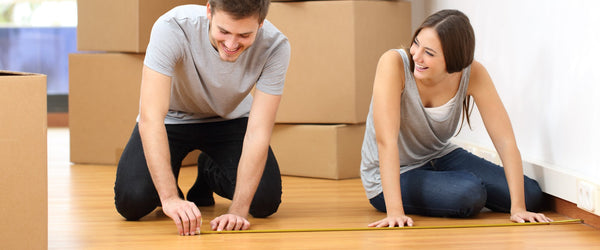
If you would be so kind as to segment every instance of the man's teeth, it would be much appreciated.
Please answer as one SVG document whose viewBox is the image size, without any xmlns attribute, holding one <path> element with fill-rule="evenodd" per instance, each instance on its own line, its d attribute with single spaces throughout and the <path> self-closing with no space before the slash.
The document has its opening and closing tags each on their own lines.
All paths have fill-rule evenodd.
<svg viewBox="0 0 600 250">
<path fill-rule="evenodd" d="M 224 47 L 224 51 L 225 50 L 228 52 L 234 52 L 238 50 L 239 48 L 239 47 L 234 49 L 230 49 L 226 47 Z"/>
</svg>

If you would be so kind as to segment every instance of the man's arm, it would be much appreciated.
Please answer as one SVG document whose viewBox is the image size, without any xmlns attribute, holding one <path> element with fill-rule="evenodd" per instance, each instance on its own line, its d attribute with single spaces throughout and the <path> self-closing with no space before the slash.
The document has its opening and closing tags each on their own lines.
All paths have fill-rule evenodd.
<svg viewBox="0 0 600 250">
<path fill-rule="evenodd" d="M 196 231 L 199 231 L 201 216 L 200 212 L 193 202 L 182 200 L 178 195 L 177 185 L 170 162 L 170 154 L 168 140 L 164 120 L 168 111 L 169 105 L 171 82 L 171 78 L 144 66 L 142 76 L 142 82 L 140 96 L 140 107 L 139 130 L 149 171 L 156 189 L 159 195 L 164 213 L 174 220 L 180 235 L 194 235 Z"/>
<path fill-rule="evenodd" d="M 267 94 L 257 89 L 255 92 L 243 145 L 242 153 L 238 167 L 237 174 L 237 178 L 233 201 L 229 209 L 228 213 L 220 216 L 211 221 L 212 230 L 244 230 L 249 228 L 250 224 L 246 218 L 253 198 L 263 173 L 266 162 L 271 135 L 275 120 L 276 113 L 282 96 Z"/>
</svg>

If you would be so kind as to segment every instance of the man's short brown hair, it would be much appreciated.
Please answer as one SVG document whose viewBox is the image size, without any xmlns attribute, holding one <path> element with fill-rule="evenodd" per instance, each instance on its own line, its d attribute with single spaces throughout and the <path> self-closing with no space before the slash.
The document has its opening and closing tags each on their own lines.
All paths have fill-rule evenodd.
<svg viewBox="0 0 600 250">
<path fill-rule="evenodd" d="M 247 18 L 248 17 L 257 16 L 259 23 L 263 22 L 267 15 L 269 6 L 270 4 L 270 0 L 209 0 L 208 2 L 210 5 L 211 10 L 211 14 L 214 15 L 215 11 L 223 11 L 227 13 L 237 19 Z"/>
</svg>

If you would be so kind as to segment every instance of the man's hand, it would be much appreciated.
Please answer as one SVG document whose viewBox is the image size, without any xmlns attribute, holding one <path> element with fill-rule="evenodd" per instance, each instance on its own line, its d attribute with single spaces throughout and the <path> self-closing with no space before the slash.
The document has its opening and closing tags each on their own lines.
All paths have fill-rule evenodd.
<svg viewBox="0 0 600 250">
<path fill-rule="evenodd" d="M 197 207 L 193 202 L 183 200 L 178 197 L 173 199 L 163 202 L 162 207 L 164 213 L 172 219 L 175 223 L 178 229 L 180 235 L 195 235 L 196 233 L 200 233 L 200 228 L 202 223 L 202 219 L 200 211 Z"/>
<path fill-rule="evenodd" d="M 233 214 L 225 214 L 216 218 L 210 222 L 212 230 L 221 231 L 225 230 L 229 231 L 234 230 L 247 230 L 250 226 L 249 221 L 244 217 Z"/>
</svg>

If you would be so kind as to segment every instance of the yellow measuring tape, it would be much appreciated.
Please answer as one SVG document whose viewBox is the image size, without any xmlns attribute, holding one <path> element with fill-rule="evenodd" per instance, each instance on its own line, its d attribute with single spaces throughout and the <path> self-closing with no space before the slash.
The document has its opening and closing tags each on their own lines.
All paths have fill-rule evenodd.
<svg viewBox="0 0 600 250">
<path fill-rule="evenodd" d="M 577 223 L 581 223 L 584 221 L 580 219 L 571 219 L 569 220 L 564 220 L 549 222 L 516 223 L 492 224 L 483 224 L 461 225 L 449 225 L 429 226 L 397 227 L 384 227 L 378 228 L 374 227 L 356 228 L 324 228 L 302 229 L 274 229 L 252 230 L 230 231 L 202 231 L 201 234 L 225 234 L 248 233 L 280 233 L 303 232 L 320 232 L 343 231 L 357 231 L 380 230 L 404 230 L 427 229 L 467 228 L 490 227 L 524 226 L 543 225 Z"/>
</svg>

